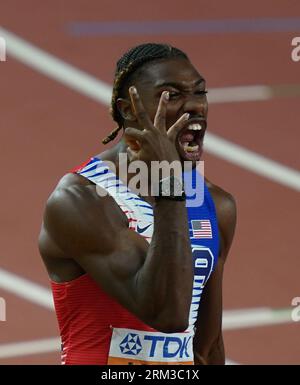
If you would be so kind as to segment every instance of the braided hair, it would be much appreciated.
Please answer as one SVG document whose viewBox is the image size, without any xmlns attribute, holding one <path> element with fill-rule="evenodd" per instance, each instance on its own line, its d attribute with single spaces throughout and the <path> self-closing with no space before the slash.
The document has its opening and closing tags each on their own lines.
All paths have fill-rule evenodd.
<svg viewBox="0 0 300 385">
<path fill-rule="evenodd" d="M 107 144 L 115 138 L 124 125 L 124 120 L 117 106 L 117 99 L 123 96 L 123 90 L 132 78 L 133 74 L 145 64 L 155 60 L 174 58 L 183 58 L 188 60 L 187 55 L 182 51 L 176 48 L 166 44 L 150 43 L 146 43 L 134 47 L 128 51 L 118 60 L 116 68 L 112 94 L 111 106 L 110 110 L 113 120 L 119 125 L 107 137 L 102 140 L 102 144 Z"/>
</svg>

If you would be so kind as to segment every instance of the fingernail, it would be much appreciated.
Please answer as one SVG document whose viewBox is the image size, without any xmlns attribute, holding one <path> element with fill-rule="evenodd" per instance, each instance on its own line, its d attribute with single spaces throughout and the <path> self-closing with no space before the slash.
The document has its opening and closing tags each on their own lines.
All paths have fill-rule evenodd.
<svg viewBox="0 0 300 385">
<path fill-rule="evenodd" d="M 133 85 L 132 87 L 131 85 L 130 90 L 133 94 L 137 94 L 137 90 Z"/>
<path fill-rule="evenodd" d="M 169 99 L 169 92 L 167 91 L 165 92 L 164 93 L 164 97 L 167 102 Z"/>
<path fill-rule="evenodd" d="M 189 113 L 185 113 L 184 115 L 184 119 L 187 120 L 189 119 L 190 115 Z"/>
</svg>

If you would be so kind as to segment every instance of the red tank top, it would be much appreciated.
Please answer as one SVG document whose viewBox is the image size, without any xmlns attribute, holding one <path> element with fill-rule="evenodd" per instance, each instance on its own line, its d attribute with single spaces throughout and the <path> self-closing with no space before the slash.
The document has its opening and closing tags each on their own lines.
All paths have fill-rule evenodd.
<svg viewBox="0 0 300 385">
<path fill-rule="evenodd" d="M 153 331 L 153 329 L 143 323 L 104 292 L 94 281 L 89 275 L 85 274 L 70 282 L 58 283 L 51 281 L 55 307 L 61 335 L 62 347 L 62 364 L 87 364 L 106 365 L 107 363 L 110 344 L 112 333 L 112 328 L 132 328 L 138 330 L 144 330 Z"/>
</svg>

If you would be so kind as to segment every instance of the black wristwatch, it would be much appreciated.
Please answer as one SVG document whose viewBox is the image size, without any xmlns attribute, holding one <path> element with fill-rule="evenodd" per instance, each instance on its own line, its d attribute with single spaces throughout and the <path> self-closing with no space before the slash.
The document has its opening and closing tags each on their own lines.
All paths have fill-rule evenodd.
<svg viewBox="0 0 300 385">
<path fill-rule="evenodd" d="M 176 201 L 185 201 L 186 197 L 183 185 L 183 181 L 180 179 L 176 177 L 172 176 L 161 179 L 159 182 L 158 190 L 158 194 L 154 195 L 156 200 L 166 199 Z"/>
</svg>

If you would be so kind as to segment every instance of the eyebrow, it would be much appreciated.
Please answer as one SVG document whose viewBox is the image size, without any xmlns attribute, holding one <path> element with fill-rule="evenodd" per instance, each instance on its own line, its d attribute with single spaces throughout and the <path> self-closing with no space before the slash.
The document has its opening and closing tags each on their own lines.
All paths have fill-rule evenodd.
<svg viewBox="0 0 300 385">
<path fill-rule="evenodd" d="M 182 88 L 182 84 L 181 83 L 173 82 L 161 82 L 163 83 L 158 83 L 155 87 L 155 88 L 168 87 L 166 86 L 177 88 Z M 204 78 L 201 78 L 196 81 L 195 80 L 194 86 L 197 86 L 202 83 L 206 81 L 205 80 Z"/>
</svg>

